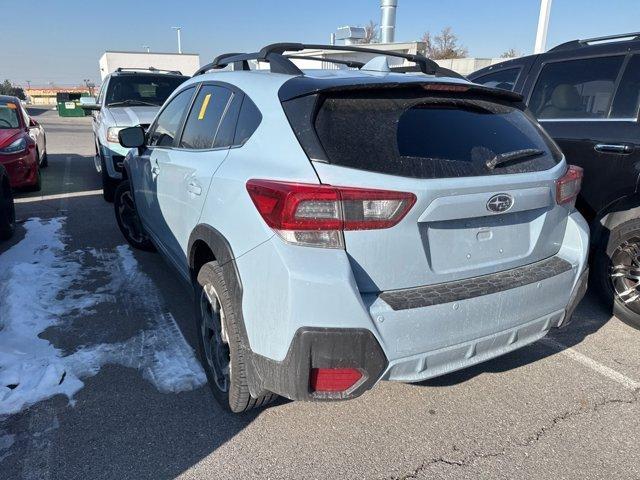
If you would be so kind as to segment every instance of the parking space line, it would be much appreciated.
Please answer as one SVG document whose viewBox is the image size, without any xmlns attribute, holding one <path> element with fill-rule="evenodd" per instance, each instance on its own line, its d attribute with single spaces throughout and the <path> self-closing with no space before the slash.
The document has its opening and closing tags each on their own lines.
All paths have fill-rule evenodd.
<svg viewBox="0 0 640 480">
<path fill-rule="evenodd" d="M 605 377 L 620 384 L 626 388 L 633 390 L 640 390 L 640 383 L 611 368 L 604 365 L 581 353 L 572 348 L 565 345 L 552 338 L 545 338 L 540 341 L 562 354 L 583 365 Z"/>
<path fill-rule="evenodd" d="M 102 190 L 91 190 L 89 191 L 72 192 L 66 193 L 41 196 L 37 197 L 17 198 L 13 201 L 17 204 L 22 203 L 32 203 L 36 202 L 52 200 L 69 198 L 89 196 L 98 195 L 102 195 Z"/>
</svg>

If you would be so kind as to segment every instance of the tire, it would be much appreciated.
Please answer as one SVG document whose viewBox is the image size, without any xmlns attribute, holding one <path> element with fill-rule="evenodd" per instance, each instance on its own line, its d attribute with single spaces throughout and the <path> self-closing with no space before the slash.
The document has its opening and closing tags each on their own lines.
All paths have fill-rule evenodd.
<svg viewBox="0 0 640 480">
<path fill-rule="evenodd" d="M 115 192 L 119 182 L 111 178 L 108 174 L 104 157 L 100 154 L 101 170 L 101 175 L 103 192 L 103 196 L 104 200 L 110 203 L 114 202 Z"/>
<path fill-rule="evenodd" d="M 636 329 L 640 329 L 640 219 L 634 219 L 612 228 L 608 237 L 602 240 L 595 253 L 593 265 L 593 272 L 595 276 L 593 283 L 599 286 L 598 290 L 603 300 L 615 316 Z"/>
<path fill-rule="evenodd" d="M 114 209 L 117 223 L 121 232 L 129 244 L 133 247 L 139 250 L 148 251 L 152 252 L 156 250 L 151 240 L 145 231 L 141 223 L 134 203 L 129 181 L 123 181 L 117 187 L 114 194 Z"/>
<path fill-rule="evenodd" d="M 267 405 L 278 396 L 269 392 L 257 398 L 251 396 L 248 386 L 247 375 L 247 361 L 245 350 L 241 346 L 237 313 L 234 309 L 234 302 L 229 289 L 225 282 L 221 268 L 215 260 L 206 264 L 201 268 L 194 283 L 196 319 L 200 357 L 208 379 L 209 384 L 215 398 L 222 407 L 234 413 L 239 413 Z"/>
<path fill-rule="evenodd" d="M 6 177 L 0 179 L 1 186 L 2 188 L 0 198 L 0 240 L 7 240 L 12 236 L 15 230 L 15 208 L 12 191 L 9 184 L 8 178 Z"/>
</svg>

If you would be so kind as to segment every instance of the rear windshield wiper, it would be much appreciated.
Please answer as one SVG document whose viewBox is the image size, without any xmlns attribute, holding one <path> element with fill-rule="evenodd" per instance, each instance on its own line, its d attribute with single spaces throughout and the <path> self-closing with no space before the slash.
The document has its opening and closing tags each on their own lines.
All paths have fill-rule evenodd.
<svg viewBox="0 0 640 480">
<path fill-rule="evenodd" d="M 142 101 L 138 100 L 124 100 L 126 101 L 113 102 L 108 104 L 107 106 L 132 105 L 151 106 L 159 106 L 156 104 Z"/>
<path fill-rule="evenodd" d="M 526 159 L 546 154 L 543 150 L 535 149 L 523 149 L 499 154 L 492 158 L 486 161 L 485 165 L 488 169 L 493 170 L 497 166 L 509 162 L 517 160 Z"/>
</svg>

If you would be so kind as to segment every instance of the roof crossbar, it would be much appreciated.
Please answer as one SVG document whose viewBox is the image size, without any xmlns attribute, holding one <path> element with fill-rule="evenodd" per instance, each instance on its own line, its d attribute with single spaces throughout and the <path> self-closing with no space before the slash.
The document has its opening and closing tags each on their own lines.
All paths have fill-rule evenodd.
<svg viewBox="0 0 640 480">
<path fill-rule="evenodd" d="M 353 45 L 331 45 L 313 44 L 291 43 L 276 43 L 264 47 L 260 52 L 260 56 L 264 58 L 269 54 L 276 53 L 281 55 L 285 52 L 297 52 L 305 50 L 324 50 L 354 52 L 369 53 L 380 55 L 403 58 L 419 65 L 423 74 L 435 74 L 439 67 L 437 63 L 430 59 L 422 55 L 386 51 L 373 48 L 352 46 Z"/>
<path fill-rule="evenodd" d="M 290 59 L 302 59 L 320 60 L 349 66 L 353 68 L 361 68 L 365 64 L 361 62 L 309 56 L 291 55 L 284 55 L 285 52 L 299 52 L 305 50 L 323 50 L 367 53 L 384 56 L 402 58 L 416 64 L 417 70 L 425 74 L 431 75 L 450 76 L 451 71 L 441 67 L 434 61 L 422 55 L 386 51 L 373 48 L 345 45 L 333 45 L 290 43 L 275 43 L 263 47 L 259 52 L 236 54 L 231 53 L 218 56 L 210 63 L 200 68 L 193 76 L 200 75 L 211 70 L 222 69 L 233 63 L 235 70 L 250 70 L 248 61 L 252 60 L 269 63 L 271 72 L 299 76 L 304 74 Z M 462 77 L 456 73 L 455 77 Z"/>
<path fill-rule="evenodd" d="M 632 33 L 610 35 L 606 36 L 596 37 L 585 39 L 572 40 L 561 44 L 549 50 L 549 52 L 556 51 L 564 50 L 573 48 L 577 48 L 587 46 L 594 43 L 602 42 L 606 42 L 612 40 L 630 39 L 631 40 L 640 40 L 640 32 L 630 32 Z"/>
</svg>

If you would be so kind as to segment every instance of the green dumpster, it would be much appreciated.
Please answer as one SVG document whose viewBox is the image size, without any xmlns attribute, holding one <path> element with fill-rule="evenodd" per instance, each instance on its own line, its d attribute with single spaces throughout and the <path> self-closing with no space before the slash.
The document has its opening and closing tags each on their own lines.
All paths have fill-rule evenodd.
<svg viewBox="0 0 640 480">
<path fill-rule="evenodd" d="M 80 117 L 85 116 L 85 111 L 80 106 L 80 97 L 88 95 L 84 93 L 58 92 L 56 95 L 57 109 L 60 117 Z"/>
</svg>

